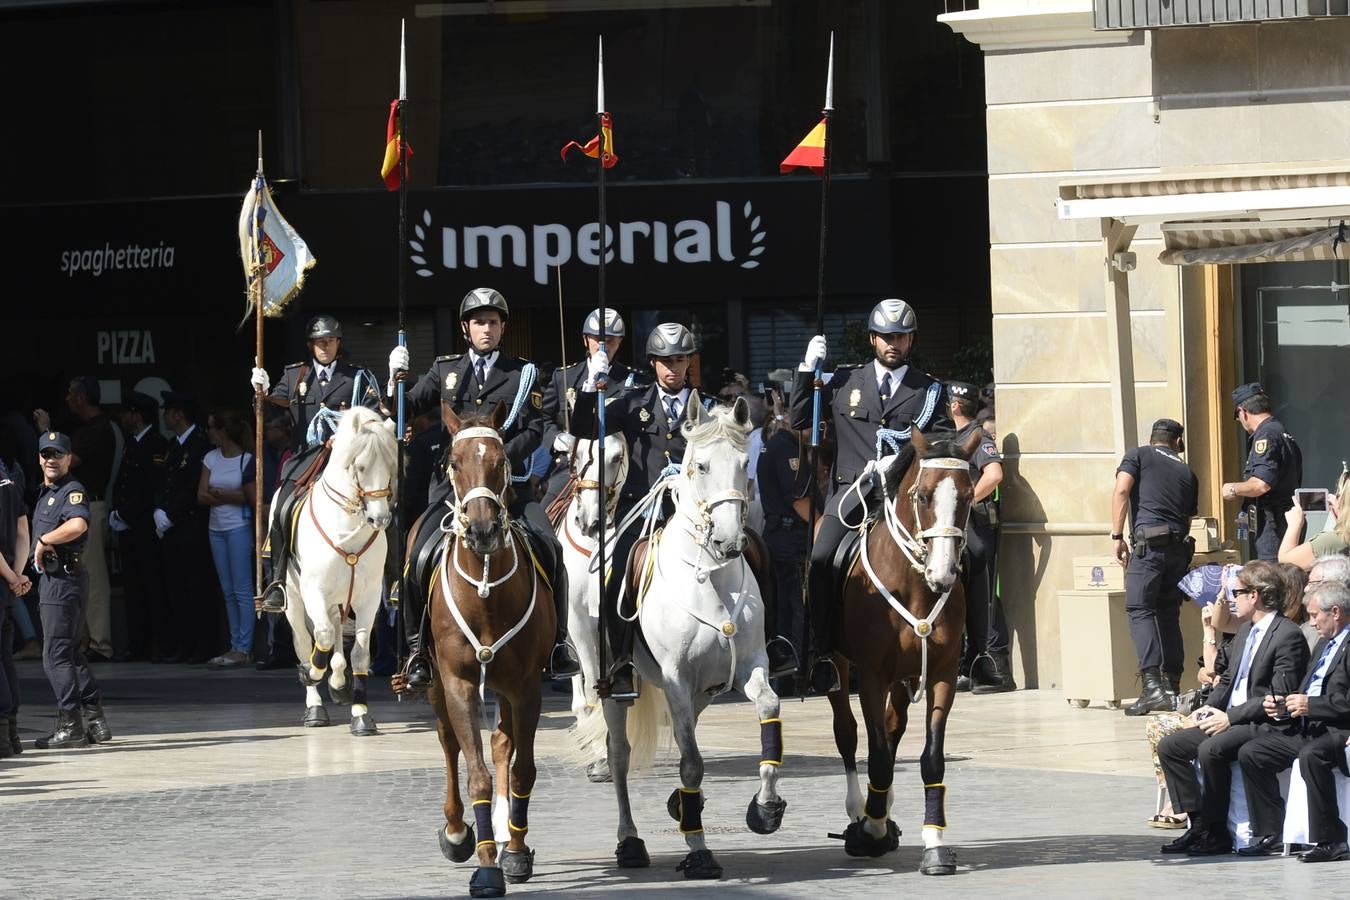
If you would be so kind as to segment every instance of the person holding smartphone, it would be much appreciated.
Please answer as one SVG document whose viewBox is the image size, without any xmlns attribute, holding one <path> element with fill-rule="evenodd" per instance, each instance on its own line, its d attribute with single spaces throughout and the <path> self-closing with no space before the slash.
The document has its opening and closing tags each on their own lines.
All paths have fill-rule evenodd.
<svg viewBox="0 0 1350 900">
<path fill-rule="evenodd" d="M 1350 556 L 1350 473 L 1342 471 L 1333 497 L 1322 494 L 1325 506 L 1334 521 L 1334 526 L 1300 543 L 1308 509 L 1304 505 L 1315 501 L 1317 495 L 1307 492 L 1296 492 L 1296 501 L 1285 514 L 1286 530 L 1278 550 L 1278 560 L 1283 563 L 1292 563 L 1310 572 L 1318 557 L 1338 554 Z"/>
</svg>

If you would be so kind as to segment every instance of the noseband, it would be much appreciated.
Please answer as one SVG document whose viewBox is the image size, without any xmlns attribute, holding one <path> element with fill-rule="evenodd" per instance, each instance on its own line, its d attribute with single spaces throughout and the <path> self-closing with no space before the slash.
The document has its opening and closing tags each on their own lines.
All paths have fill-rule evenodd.
<svg viewBox="0 0 1350 900">
<path fill-rule="evenodd" d="M 449 502 L 450 510 L 441 520 L 442 532 L 451 532 L 457 537 L 463 538 L 467 531 L 469 521 L 466 509 L 468 503 L 476 499 L 486 499 L 496 504 L 498 512 L 497 517 L 499 526 L 505 529 L 507 522 L 507 505 L 505 497 L 506 486 L 510 484 L 509 460 L 503 464 L 507 475 L 501 493 L 495 492 L 484 484 L 472 488 L 460 497 L 451 474 L 450 479 L 454 502 Z M 452 438 L 452 445 L 471 440 L 490 440 L 501 446 L 503 442 L 500 433 L 492 427 L 477 426 L 459 430 Z M 450 519 L 448 527 L 445 519 Z"/>
<path fill-rule="evenodd" d="M 733 489 L 724 490 L 709 496 L 702 495 L 692 469 L 692 463 L 686 463 L 681 472 L 691 491 L 697 516 L 685 510 L 683 514 L 692 521 L 694 537 L 701 550 L 707 550 L 713 531 L 712 510 L 722 503 L 734 502 L 740 504 L 739 518 L 742 530 L 747 523 L 749 499 L 744 492 Z M 692 455 L 686 450 L 686 456 Z"/>
<path fill-rule="evenodd" d="M 392 475 L 384 488 L 369 490 L 363 488 L 357 477 L 354 465 L 349 465 L 346 471 L 352 483 L 355 487 L 354 496 L 349 496 L 336 489 L 324 478 L 319 479 L 326 494 L 345 512 L 351 515 L 358 515 L 365 511 L 367 499 L 389 499 L 392 495 Z"/>
</svg>

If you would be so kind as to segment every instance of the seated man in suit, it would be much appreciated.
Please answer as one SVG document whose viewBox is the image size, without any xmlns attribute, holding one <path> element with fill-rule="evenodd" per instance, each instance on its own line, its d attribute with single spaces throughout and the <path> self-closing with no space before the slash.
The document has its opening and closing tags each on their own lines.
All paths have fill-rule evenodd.
<svg viewBox="0 0 1350 900">
<path fill-rule="evenodd" d="M 1165 737 L 1158 745 L 1158 757 L 1164 769 L 1174 811 L 1187 813 L 1192 824 L 1182 836 L 1161 848 L 1164 853 L 1186 853 L 1194 856 L 1223 854 L 1233 851 L 1227 824 L 1232 765 L 1242 746 L 1266 729 L 1268 720 L 1262 701 L 1267 694 L 1288 692 L 1297 683 L 1308 660 L 1308 646 L 1298 625 L 1280 614 L 1284 601 L 1284 582 L 1275 563 L 1255 561 L 1246 565 L 1238 576 L 1240 585 L 1234 592 L 1238 619 L 1249 619 L 1237 633 L 1230 647 L 1233 661 L 1222 666 L 1223 673 L 1207 705 L 1191 714 L 1189 727 Z M 1194 765 L 1199 761 L 1205 785 L 1202 792 Z"/>
<path fill-rule="evenodd" d="M 1334 770 L 1347 774 L 1346 746 L 1350 731 L 1350 637 L 1350 588 L 1340 582 L 1329 581 L 1317 585 L 1307 594 L 1308 611 L 1321 638 L 1312 655 L 1300 692 L 1282 696 L 1274 692 L 1264 699 L 1264 709 L 1277 725 L 1248 744 L 1239 753 L 1254 832 L 1262 837 L 1248 850 L 1269 853 L 1281 853 L 1285 804 L 1279 789 L 1278 773 L 1298 759 L 1307 790 L 1309 813 L 1309 837 L 1317 846 L 1299 856 L 1306 863 L 1350 858 L 1346 829 L 1338 812 L 1334 781 Z"/>
</svg>

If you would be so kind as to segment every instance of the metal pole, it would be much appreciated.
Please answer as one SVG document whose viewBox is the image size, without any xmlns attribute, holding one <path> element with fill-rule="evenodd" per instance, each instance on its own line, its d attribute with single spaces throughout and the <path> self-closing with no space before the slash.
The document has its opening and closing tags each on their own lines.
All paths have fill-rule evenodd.
<svg viewBox="0 0 1350 900">
<path fill-rule="evenodd" d="M 396 109 L 399 171 L 400 177 L 398 196 L 398 240 L 396 272 L 396 292 L 398 323 L 398 347 L 407 347 L 406 314 L 407 215 L 408 170 L 406 109 L 407 105 L 406 70 L 406 22 L 401 22 L 399 96 Z M 404 474 L 406 443 L 406 380 L 401 378 L 396 385 L 397 460 L 396 467 L 397 490 L 396 499 L 396 516 L 401 516 L 404 503 Z M 397 556 L 399 601 L 396 617 L 397 626 L 402 626 L 405 613 L 406 579 L 406 567 L 403 563 L 405 540 L 402 522 L 395 520 L 392 550 Z M 400 634 L 406 633 L 402 627 L 395 629 Z"/>
<path fill-rule="evenodd" d="M 566 330 L 563 303 L 563 294 L 561 274 L 561 264 L 555 266 L 557 284 L 560 330 L 560 359 L 559 366 L 563 376 L 561 380 L 565 390 L 560 400 L 564 418 L 565 428 L 570 434 L 570 413 L 566 391 Z"/>
<path fill-rule="evenodd" d="M 600 352 L 605 352 L 606 328 L 606 258 L 608 250 L 605 195 L 607 150 L 605 128 L 606 122 L 603 67 L 603 37 L 598 47 L 597 118 L 599 140 L 598 167 L 598 238 L 600 245 L 597 272 Z M 617 614 L 617 610 L 609 610 L 605 598 L 605 578 L 607 567 L 605 563 L 605 526 L 603 508 L 598 533 L 598 575 L 600 596 L 598 657 L 599 663 L 598 693 L 602 698 L 610 694 L 609 661 L 611 649 L 608 645 L 610 615 Z M 606 432 L 605 409 L 606 373 L 600 373 L 596 378 L 597 406 L 597 438 L 599 446 L 598 495 L 603 505 L 606 495 L 605 490 L 604 451 Z"/>
<path fill-rule="evenodd" d="M 251 276 L 249 285 L 255 312 L 255 367 L 264 367 L 264 340 L 263 317 L 265 267 L 258 264 L 258 244 L 256 206 L 252 226 L 251 258 L 250 263 Z M 263 505 L 266 485 L 257 483 L 262 479 L 255 478 L 254 521 L 255 561 L 255 597 L 260 597 L 263 589 Z M 263 414 L 265 395 L 261 388 L 255 388 L 255 418 L 254 463 L 256 475 L 262 475 L 263 433 Z M 263 179 L 262 130 L 258 134 L 258 157 L 257 178 Z M 261 616 L 260 609 L 256 615 Z"/>
</svg>

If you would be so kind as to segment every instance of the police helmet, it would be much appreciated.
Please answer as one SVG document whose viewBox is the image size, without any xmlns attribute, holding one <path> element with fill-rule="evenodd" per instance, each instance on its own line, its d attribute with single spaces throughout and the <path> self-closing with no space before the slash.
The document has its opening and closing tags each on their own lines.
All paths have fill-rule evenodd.
<svg viewBox="0 0 1350 900">
<path fill-rule="evenodd" d="M 613 308 L 605 308 L 605 330 L 606 336 L 622 338 L 626 337 L 626 327 L 623 319 Z M 598 337 L 600 336 L 600 309 L 596 308 L 589 313 L 585 320 L 582 331 L 583 334 Z"/>
<path fill-rule="evenodd" d="M 493 289 L 485 287 L 480 287 L 472 290 L 464 296 L 460 306 L 460 321 L 466 321 L 474 311 L 485 308 L 496 309 L 500 314 L 502 319 L 506 320 L 509 316 L 509 308 L 505 297 L 499 292 Z"/>
<path fill-rule="evenodd" d="M 891 298 L 882 300 L 874 306 L 868 318 L 868 332 L 882 334 L 907 334 L 915 332 L 917 328 L 917 318 L 911 306 L 903 300 Z"/>
<path fill-rule="evenodd" d="M 646 345 L 646 355 L 661 358 L 694 354 L 695 344 L 692 333 L 685 327 L 677 323 L 664 323 L 657 326 L 649 335 Z"/>
<path fill-rule="evenodd" d="M 327 315 L 319 315 L 310 319 L 306 326 L 306 340 L 313 341 L 325 338 L 334 338 L 341 339 L 343 336 L 341 324 L 334 317 Z"/>
</svg>

